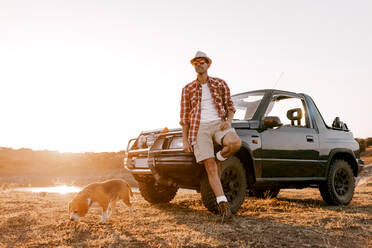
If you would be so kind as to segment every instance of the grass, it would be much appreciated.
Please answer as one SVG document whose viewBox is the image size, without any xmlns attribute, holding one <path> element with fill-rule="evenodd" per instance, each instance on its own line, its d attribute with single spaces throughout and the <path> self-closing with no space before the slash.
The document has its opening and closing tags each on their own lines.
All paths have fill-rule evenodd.
<svg viewBox="0 0 372 248">
<path fill-rule="evenodd" d="M 221 224 L 216 216 L 206 210 L 201 201 L 199 193 L 180 193 L 168 204 L 151 205 L 142 198 L 138 192 L 135 196 L 132 200 L 135 212 L 133 217 L 129 215 L 129 209 L 122 203 L 118 203 L 118 213 L 108 220 L 105 225 L 98 225 L 101 215 L 100 209 L 94 208 L 79 223 L 68 221 L 67 204 L 75 194 L 31 193 L 0 190 L 0 247 L 348 247 L 372 247 L 372 166 L 368 166 L 363 173 L 364 178 L 369 178 L 356 188 L 354 197 L 349 206 L 328 206 L 323 202 L 318 189 L 288 190 L 282 190 L 276 199 L 259 199 L 247 197 L 242 206 L 237 213 L 233 222 Z"/>
<path fill-rule="evenodd" d="M 221 224 L 215 216 L 207 211 L 202 204 L 199 194 L 193 193 L 186 193 L 178 194 L 175 199 L 168 204 L 150 205 L 136 192 L 133 201 L 135 212 L 134 216 L 130 216 L 128 208 L 122 203 L 118 204 L 118 213 L 114 216 L 104 225 L 99 225 L 100 209 L 91 209 L 86 217 L 78 223 L 69 221 L 67 211 L 67 203 L 72 199 L 73 194 L 64 195 L 45 193 L 30 193 L 22 192 L 0 193 L 0 247 L 133 247 L 290 247 L 367 247 L 372 245 L 372 180 L 356 189 L 354 198 L 350 205 L 345 207 L 327 206 L 321 199 L 319 192 L 315 189 L 293 190 L 285 190 L 280 193 L 277 199 L 265 199 L 247 198 L 236 215 L 234 223 Z"/>
</svg>

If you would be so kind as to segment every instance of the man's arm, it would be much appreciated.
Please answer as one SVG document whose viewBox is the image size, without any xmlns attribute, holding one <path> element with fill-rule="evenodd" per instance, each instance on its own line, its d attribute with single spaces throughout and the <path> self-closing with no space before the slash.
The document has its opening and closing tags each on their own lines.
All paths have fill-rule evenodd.
<svg viewBox="0 0 372 248">
<path fill-rule="evenodd" d="M 189 119 L 190 105 L 190 101 L 188 96 L 188 92 L 186 87 L 185 86 L 182 90 L 181 102 L 180 115 L 180 125 L 183 126 L 187 124 L 188 126 L 189 124 Z"/>
<path fill-rule="evenodd" d="M 191 144 L 189 142 L 188 138 L 189 124 L 184 124 L 186 125 L 182 125 L 183 141 L 183 148 L 185 152 L 193 152 L 193 150 Z"/>
<path fill-rule="evenodd" d="M 232 121 L 234 116 L 234 112 L 230 111 L 229 110 L 226 120 L 222 122 L 221 126 L 221 130 L 224 130 L 230 128 L 231 126 Z"/>
<path fill-rule="evenodd" d="M 223 97 L 222 97 L 224 102 L 223 103 L 225 107 L 226 112 L 228 112 L 228 114 L 231 112 L 235 113 L 236 111 L 235 106 L 234 108 L 233 102 L 231 98 L 230 90 L 226 82 L 224 80 L 223 83 L 223 92 L 222 90 Z"/>
<path fill-rule="evenodd" d="M 233 119 L 234 115 L 234 114 L 236 110 L 233 104 L 230 93 L 230 90 L 227 84 L 223 81 L 223 98 L 225 109 L 227 113 L 226 119 L 221 125 L 221 130 L 223 130 L 227 129 L 231 127 L 231 123 Z"/>
<path fill-rule="evenodd" d="M 231 124 L 232 121 L 235 113 L 231 111 L 229 111 L 227 116 L 226 121 L 227 121 Z"/>
<path fill-rule="evenodd" d="M 189 119 L 190 103 L 188 95 L 187 89 L 185 86 L 182 91 L 181 103 L 180 120 L 180 125 L 182 126 L 183 138 L 183 147 L 185 152 L 192 152 L 192 147 L 189 142 L 188 138 L 189 124 Z"/>
</svg>

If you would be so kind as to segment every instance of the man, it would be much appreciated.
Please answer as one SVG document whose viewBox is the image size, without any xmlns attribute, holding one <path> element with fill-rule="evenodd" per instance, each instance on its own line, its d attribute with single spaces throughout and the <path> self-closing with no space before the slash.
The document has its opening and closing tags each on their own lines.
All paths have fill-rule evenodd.
<svg viewBox="0 0 372 248">
<path fill-rule="evenodd" d="M 194 152 L 195 157 L 197 162 L 204 164 L 210 185 L 216 197 L 219 210 L 223 220 L 231 218 L 232 216 L 231 210 L 221 184 L 217 163 L 215 157 L 217 158 L 219 164 L 240 149 L 241 145 L 241 141 L 233 128 L 231 128 L 231 124 L 235 111 L 228 86 L 224 80 L 217 78 L 209 77 L 207 72 L 212 62 L 212 60 L 204 53 L 199 50 L 191 61 L 197 74 L 197 79 L 185 86 L 182 91 L 180 121 L 183 131 L 183 144 L 185 152 Z M 214 154 L 214 148 L 213 141 L 223 146 L 222 150 Z"/>
</svg>

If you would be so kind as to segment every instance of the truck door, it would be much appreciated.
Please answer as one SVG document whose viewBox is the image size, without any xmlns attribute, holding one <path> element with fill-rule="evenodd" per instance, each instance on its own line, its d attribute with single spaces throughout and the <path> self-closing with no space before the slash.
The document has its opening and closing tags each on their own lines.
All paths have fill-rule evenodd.
<svg viewBox="0 0 372 248">
<path fill-rule="evenodd" d="M 274 95 L 269 107 L 263 118 L 270 116 L 277 116 L 283 124 L 279 127 L 266 129 L 261 133 L 262 141 L 262 178 L 283 178 L 283 180 L 307 177 L 317 177 L 321 174 L 319 159 L 319 143 L 318 132 L 313 128 L 304 99 L 291 96 L 279 95 Z"/>
</svg>

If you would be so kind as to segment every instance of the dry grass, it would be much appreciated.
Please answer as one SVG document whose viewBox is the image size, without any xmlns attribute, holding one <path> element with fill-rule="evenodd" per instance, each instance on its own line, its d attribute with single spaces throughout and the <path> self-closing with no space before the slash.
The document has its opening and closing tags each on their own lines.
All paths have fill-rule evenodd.
<svg viewBox="0 0 372 248">
<path fill-rule="evenodd" d="M 294 190 L 282 191 L 277 199 L 263 199 L 247 198 L 232 223 L 220 224 L 215 215 L 208 212 L 202 205 L 199 194 L 186 193 L 180 194 L 169 204 L 151 205 L 145 201 L 137 193 L 133 203 L 135 210 L 134 216 L 130 216 L 127 208 L 123 203 L 119 204 L 118 214 L 114 216 L 104 225 L 99 225 L 100 215 L 100 209 L 91 209 L 87 216 L 79 223 L 69 221 L 66 207 L 73 194 L 64 195 L 56 194 L 12 192 L 8 193 L 0 192 L 0 246 L 11 247 L 50 247 L 54 246 L 93 247 L 283 247 L 366 247 L 372 245 L 372 180 L 357 188 L 352 204 L 345 207 L 336 207 L 326 206 L 321 199 L 319 193 L 316 189 Z"/>
<path fill-rule="evenodd" d="M 0 247 L 162 247 L 349 247 L 372 247 L 372 177 L 372 165 L 362 174 L 368 178 L 363 184 L 357 187 L 353 200 L 349 206 L 341 207 L 328 206 L 323 202 L 317 189 L 291 190 L 282 190 L 277 199 L 266 199 L 246 198 L 233 223 L 221 224 L 215 216 L 206 210 L 202 204 L 199 193 L 179 193 L 171 203 L 154 205 L 149 204 L 136 192 L 133 201 L 135 212 L 134 216 L 130 216 L 128 208 L 122 203 L 118 204 L 118 213 L 114 216 L 104 225 L 99 225 L 100 209 L 91 209 L 86 217 L 78 223 L 68 221 L 67 203 L 73 198 L 73 194 L 62 195 L 58 194 L 15 192 L 0 191 Z"/>
</svg>

